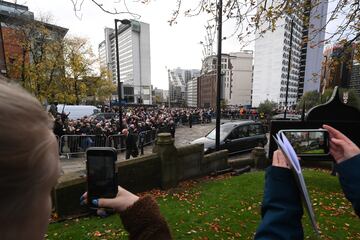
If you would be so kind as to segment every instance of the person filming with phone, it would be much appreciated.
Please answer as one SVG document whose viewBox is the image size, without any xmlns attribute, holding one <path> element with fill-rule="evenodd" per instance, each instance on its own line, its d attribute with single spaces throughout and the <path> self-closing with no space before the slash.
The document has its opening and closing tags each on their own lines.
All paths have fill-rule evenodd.
<svg viewBox="0 0 360 240">
<path fill-rule="evenodd" d="M 40 240 L 44 238 L 49 222 L 51 211 L 51 191 L 56 184 L 60 174 L 60 163 L 58 153 L 58 144 L 52 130 L 52 121 L 37 99 L 19 87 L 0 79 L 0 208 L 0 235 L 2 240 L 14 239 L 19 240 Z M 287 163 L 281 153 L 277 151 L 273 159 L 273 166 L 268 169 L 266 175 L 266 181 L 262 214 L 263 219 L 255 236 L 256 239 L 303 239 L 303 233 L 301 223 L 302 210 L 300 197 Z M 91 199 L 91 204 L 96 207 L 105 208 L 110 208 L 119 213 L 125 228 L 129 233 L 129 239 L 138 240 L 136 239 L 146 240 L 155 239 L 159 240 L 172 239 L 171 233 L 165 219 L 161 215 L 159 208 L 154 198 L 148 195 L 141 198 L 118 186 L 117 191 L 114 198 L 103 198 Z M 340 177 L 340 182 L 346 196 L 353 205 L 356 214 L 360 215 L 360 150 L 355 144 L 340 132 L 328 126 L 324 126 L 329 132 L 331 138 L 330 151 L 337 163 L 336 167 Z M 89 203 L 87 192 L 81 198 L 82 202 Z M 7 124 L 10 118 L 13 124 Z M 26 124 L 23 119 L 27 119 Z"/>
<path fill-rule="evenodd" d="M 304 239 L 304 235 L 301 221 L 303 213 L 301 195 L 293 174 L 290 170 L 290 164 L 281 151 L 278 150 L 273 153 L 272 166 L 267 169 L 263 201 L 261 210 L 262 220 L 256 232 L 255 239 Z M 339 175 L 340 184 L 347 199 L 352 203 L 355 212 L 360 218 L 360 151 L 359 147 L 343 134 L 339 131 L 332 127 L 324 124 L 323 128 L 327 130 L 330 138 L 329 147 L 330 153 L 336 162 L 336 170 Z"/>
</svg>

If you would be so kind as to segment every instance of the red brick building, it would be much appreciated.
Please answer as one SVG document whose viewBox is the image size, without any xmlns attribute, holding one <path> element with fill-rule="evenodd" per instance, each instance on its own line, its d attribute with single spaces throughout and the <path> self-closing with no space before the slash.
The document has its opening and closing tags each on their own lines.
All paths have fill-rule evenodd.
<svg viewBox="0 0 360 240">
<path fill-rule="evenodd" d="M 28 40 L 23 33 L 25 31 L 32 31 L 27 27 L 31 24 L 38 25 L 46 29 L 50 32 L 49 36 L 52 38 L 64 38 L 68 30 L 68 29 L 54 25 L 35 20 L 33 12 L 29 11 L 28 7 L 26 6 L 4 1 L 0 1 L 0 6 L 0 72 L 12 79 L 21 79 L 21 72 L 19 66 L 28 64 L 32 59 L 29 52 L 25 50 L 25 47 L 23 46 L 24 40 Z M 34 37 L 31 41 L 32 46 L 35 46 L 36 37 L 38 32 L 32 33 Z"/>
</svg>

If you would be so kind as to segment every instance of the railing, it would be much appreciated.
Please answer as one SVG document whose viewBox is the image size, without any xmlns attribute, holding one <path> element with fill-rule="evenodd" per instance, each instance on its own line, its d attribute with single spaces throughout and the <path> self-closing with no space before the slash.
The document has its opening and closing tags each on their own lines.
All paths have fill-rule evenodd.
<svg viewBox="0 0 360 240">
<path fill-rule="evenodd" d="M 122 134 L 117 134 L 108 136 L 102 135 L 64 135 L 60 137 L 56 136 L 58 140 L 59 144 L 59 154 L 65 156 L 69 159 L 71 155 L 80 154 L 84 154 L 87 148 L 92 147 L 112 147 L 119 151 L 123 151 L 126 149 L 125 136 Z M 150 130 L 144 132 L 141 141 L 139 136 L 140 135 L 136 135 L 137 139 L 137 145 L 141 147 L 140 140 L 144 146 L 150 145 L 155 141 L 157 130 Z"/>
</svg>

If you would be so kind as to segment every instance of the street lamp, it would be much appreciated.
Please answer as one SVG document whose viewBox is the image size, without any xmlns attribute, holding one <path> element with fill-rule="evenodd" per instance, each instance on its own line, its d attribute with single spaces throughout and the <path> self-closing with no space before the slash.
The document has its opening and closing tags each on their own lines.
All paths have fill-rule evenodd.
<svg viewBox="0 0 360 240">
<path fill-rule="evenodd" d="M 222 0 L 219 0 L 218 3 L 217 9 L 218 11 L 217 15 L 218 29 L 218 41 L 217 45 L 218 49 L 217 56 L 217 83 L 216 90 L 217 88 L 216 107 L 216 132 L 215 139 L 216 147 L 216 151 L 220 151 L 220 118 L 221 120 L 220 98 L 221 92 L 220 94 L 221 86 L 221 68 L 222 48 L 222 7 L 223 3 Z"/>
<path fill-rule="evenodd" d="M 118 84 L 117 91 L 118 95 L 119 113 L 120 131 L 122 131 L 122 102 L 121 104 L 122 98 L 121 94 L 122 90 L 122 86 L 120 80 L 120 64 L 119 55 L 118 36 L 118 22 L 120 22 L 122 24 L 131 25 L 131 21 L 127 19 L 121 19 L 123 20 L 115 19 L 115 39 L 116 53 L 117 71 L 117 86 Z"/>
</svg>

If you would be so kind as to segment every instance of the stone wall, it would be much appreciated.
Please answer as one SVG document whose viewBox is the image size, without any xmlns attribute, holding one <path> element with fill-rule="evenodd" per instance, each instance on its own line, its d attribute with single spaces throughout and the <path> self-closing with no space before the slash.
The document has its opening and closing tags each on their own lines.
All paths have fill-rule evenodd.
<svg viewBox="0 0 360 240">
<path fill-rule="evenodd" d="M 159 134 L 155 153 L 129 160 L 121 161 L 116 163 L 117 175 L 118 184 L 132 192 L 136 193 L 150 190 L 156 188 L 161 188 L 166 189 L 177 186 L 180 181 L 207 175 L 212 172 L 228 168 L 228 155 L 227 150 L 217 152 L 204 156 L 203 145 L 198 144 L 175 148 L 174 143 L 169 134 Z M 88 209 L 79 205 L 79 198 L 86 190 L 86 179 L 83 175 L 83 171 L 64 175 L 59 179 L 59 183 L 53 191 L 53 202 L 55 210 L 60 217 L 85 213 Z"/>
</svg>

